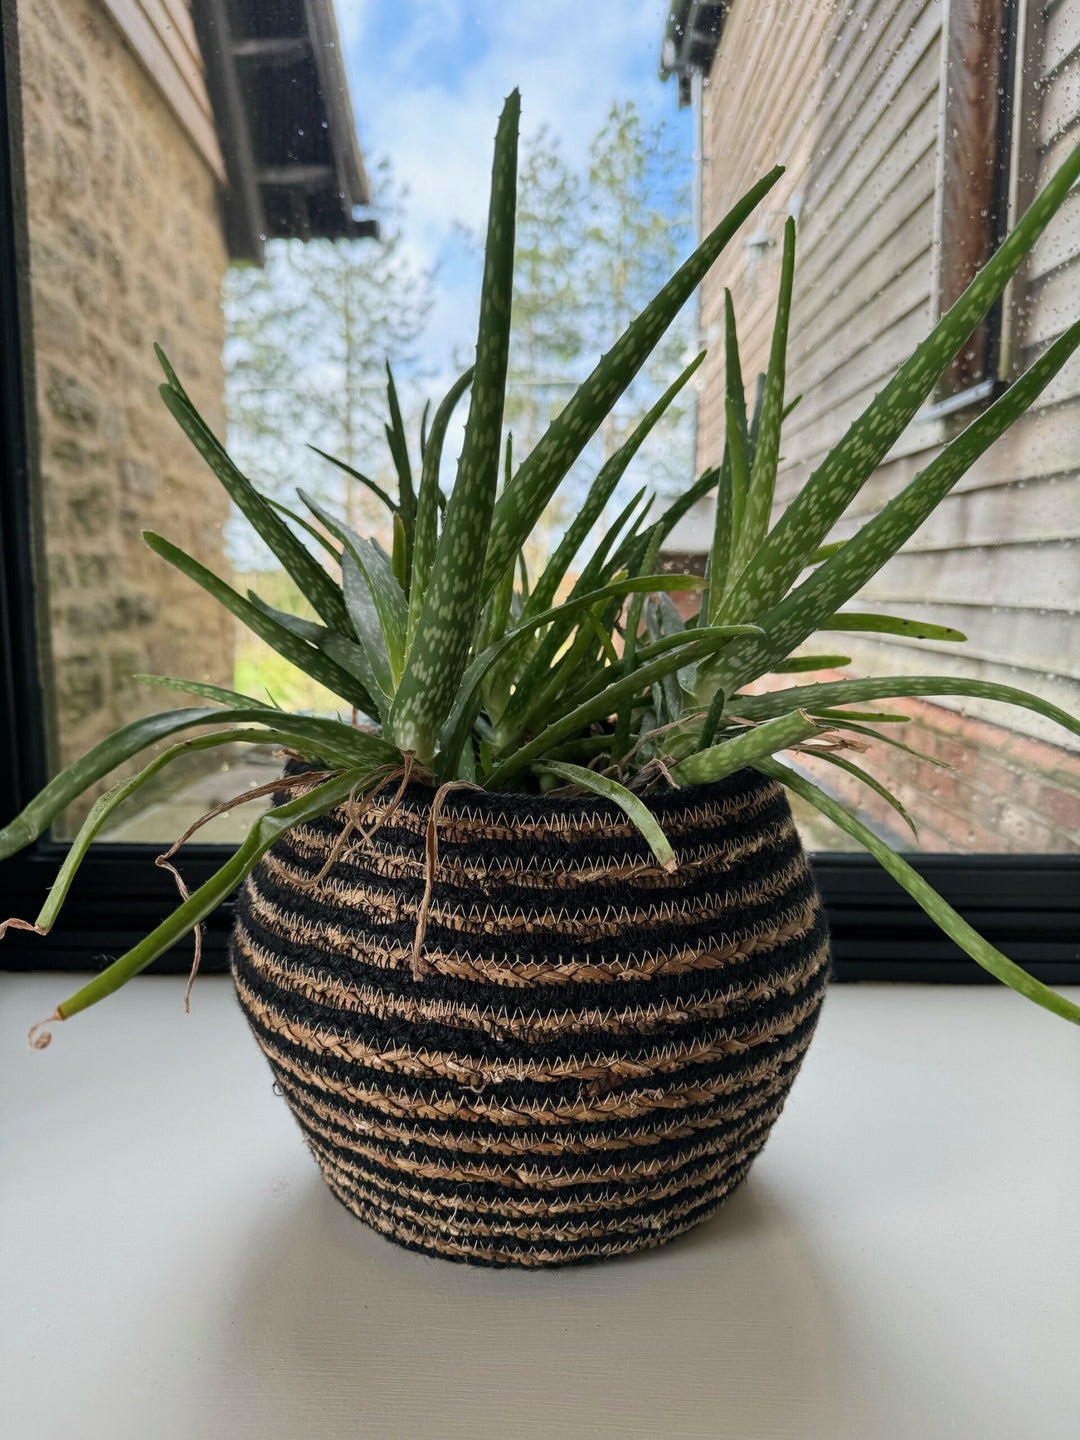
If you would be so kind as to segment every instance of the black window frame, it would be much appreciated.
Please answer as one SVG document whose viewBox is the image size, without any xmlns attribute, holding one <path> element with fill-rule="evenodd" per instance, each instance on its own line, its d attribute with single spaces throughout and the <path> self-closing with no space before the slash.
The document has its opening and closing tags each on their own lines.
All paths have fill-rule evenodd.
<svg viewBox="0 0 1080 1440">
<path fill-rule="evenodd" d="M 33 363 L 25 264 L 24 210 L 14 156 L 21 151 L 17 87 L 6 84 L 18 72 L 13 6 L 0 0 L 0 378 L 0 818 L 6 822 L 33 797 L 49 777 L 47 714 L 37 622 L 32 423 L 28 400 Z M 918 853 L 908 857 L 913 866 L 986 937 L 1044 981 L 1057 986 L 1080 983 L 1080 855 L 965 855 Z M 954 945 L 868 854 L 824 851 L 811 857 L 827 910 L 834 948 L 834 978 L 840 981 L 987 983 L 991 978 Z M 79 872 L 57 928 L 45 938 L 11 931 L 0 945 L 0 970 L 94 971 L 142 938 L 177 902 L 173 879 L 152 863 L 159 846 L 105 843 L 96 844 Z M 0 918 L 35 915 L 69 847 L 46 835 L 0 866 Z M 207 920 L 203 970 L 225 970 L 232 907 L 226 903 Z M 230 848 L 203 844 L 185 847 L 182 860 L 184 876 L 193 889 L 219 867 Z M 190 942 L 162 957 L 152 968 L 163 973 L 185 972 L 190 966 Z"/>
</svg>

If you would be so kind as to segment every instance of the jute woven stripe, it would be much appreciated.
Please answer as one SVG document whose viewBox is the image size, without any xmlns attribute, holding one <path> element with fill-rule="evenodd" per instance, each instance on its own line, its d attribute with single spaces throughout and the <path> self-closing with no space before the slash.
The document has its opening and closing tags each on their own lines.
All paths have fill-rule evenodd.
<svg viewBox="0 0 1080 1440">
<path fill-rule="evenodd" d="M 360 830 L 342 809 L 298 829 L 274 846 L 240 894 L 231 961 L 240 1003 L 308 1145 L 334 1194 L 360 1219 L 403 1246 L 474 1264 L 540 1266 L 580 1263 L 661 1243 L 706 1218 L 742 1179 L 780 1112 L 817 1022 L 829 957 L 821 905 L 781 788 L 750 771 L 718 783 L 648 797 L 681 863 L 664 872 L 622 810 L 594 797 L 571 801 L 455 790 L 444 799 L 421 964 L 412 952 L 426 880 L 432 789 L 412 784 L 395 808 L 390 787 L 364 813 Z"/>
</svg>

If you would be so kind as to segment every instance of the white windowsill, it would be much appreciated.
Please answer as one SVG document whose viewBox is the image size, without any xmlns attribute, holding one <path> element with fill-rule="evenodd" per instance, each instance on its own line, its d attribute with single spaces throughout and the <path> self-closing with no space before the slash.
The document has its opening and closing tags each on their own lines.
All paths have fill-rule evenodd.
<svg viewBox="0 0 1080 1440">
<path fill-rule="evenodd" d="M 836 987 L 790 1102 L 749 1181 L 712 1221 L 665 1249 L 598 1267 L 534 1274 L 472 1270 L 404 1253 L 353 1221 L 323 1186 L 221 976 L 200 979 L 185 1018 L 180 979 L 148 977 L 59 1029 L 48 1052 L 25 1049 L 24 1030 L 74 987 L 72 976 L 4 976 L 0 977 L 0 1409 L 11 1440 L 495 1440 L 901 1440 L 950 1435 L 965 1440 L 1062 1440 L 1080 1433 L 1075 1361 L 1080 1341 L 1080 1040 L 1075 1029 L 1000 989 L 905 986 Z"/>
</svg>

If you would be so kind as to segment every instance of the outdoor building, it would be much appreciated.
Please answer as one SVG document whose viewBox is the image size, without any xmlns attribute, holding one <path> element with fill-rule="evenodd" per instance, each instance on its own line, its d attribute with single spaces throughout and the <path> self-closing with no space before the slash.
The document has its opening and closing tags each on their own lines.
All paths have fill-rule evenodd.
<svg viewBox="0 0 1080 1440">
<path fill-rule="evenodd" d="M 211 425 L 224 433 L 221 284 L 230 262 L 261 262 L 264 238 L 356 237 L 373 230 L 353 212 L 371 198 L 358 146 L 331 0 L 289 0 L 266 7 L 252 0 L 18 0 L 19 48 L 33 351 L 24 358 L 36 389 L 36 448 L 40 464 L 39 568 L 47 575 L 40 625 L 52 687 L 53 766 L 63 765 L 115 728 L 160 705 L 160 695 L 130 679 L 137 672 L 180 673 L 231 686 L 234 636 L 228 612 L 145 548 L 141 530 L 157 529 L 219 573 L 225 568 L 222 528 L 229 502 L 220 484 L 180 432 L 159 397 L 153 342 L 160 342 Z"/>
<path fill-rule="evenodd" d="M 674 3 L 664 39 L 662 74 L 677 76 L 680 104 L 695 103 L 700 119 L 700 223 L 705 231 L 758 176 L 780 161 L 787 173 L 705 281 L 700 312 L 702 339 L 710 345 L 699 399 L 698 468 L 719 462 L 724 442 L 723 294 L 731 289 L 741 338 L 744 377 L 765 369 L 777 287 L 782 230 L 788 214 L 796 218 L 798 240 L 786 393 L 802 397 L 785 425 L 777 501 L 786 502 L 967 282 L 1080 135 L 1080 10 L 1074 5 L 1000 0 L 862 0 L 840 7 L 826 0 L 732 0 L 728 4 Z M 905 549 L 867 588 L 857 607 L 945 623 L 969 635 L 964 647 L 892 637 L 843 637 L 859 673 L 952 673 L 1029 688 L 1075 713 L 1080 701 L 1080 657 L 1075 650 L 1075 618 L 1080 598 L 1080 366 L 1074 358 L 1026 416 L 976 464 Z M 972 851 L 1075 850 L 1080 844 L 1080 756 L 1062 745 L 1062 731 L 1027 711 L 966 701 L 905 702 L 904 742 L 955 767 L 947 772 L 897 750 L 884 777 L 918 822 L 923 848 Z M 956 359 L 937 397 L 913 422 L 831 538 L 842 539 L 914 474 L 1065 328 L 1080 277 L 1080 199 L 1070 198 L 995 311 Z M 819 767 L 818 777 L 883 831 L 902 839 L 895 813 L 857 781 Z M 671 537 L 672 552 L 704 552 L 713 520 L 703 506 Z M 808 650 L 834 652 L 837 636 Z"/>
</svg>

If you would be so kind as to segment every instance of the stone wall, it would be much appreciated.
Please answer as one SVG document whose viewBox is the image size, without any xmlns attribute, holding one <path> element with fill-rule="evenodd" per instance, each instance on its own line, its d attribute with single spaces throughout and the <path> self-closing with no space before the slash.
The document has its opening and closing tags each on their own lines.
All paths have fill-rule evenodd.
<svg viewBox="0 0 1080 1440">
<path fill-rule="evenodd" d="M 44 553 L 47 561 L 47 640 L 51 655 L 55 766 L 65 764 L 102 736 L 146 711 L 168 707 L 170 699 L 129 677 L 142 670 L 231 684 L 233 632 L 230 616 L 144 545 L 140 531 L 154 528 L 219 572 L 224 570 L 221 526 L 229 508 L 222 489 L 182 435 L 159 398 L 155 339 L 166 349 L 196 404 L 219 433 L 224 433 L 221 284 L 227 263 L 214 176 L 97 0 L 18 0 Z"/>
</svg>

